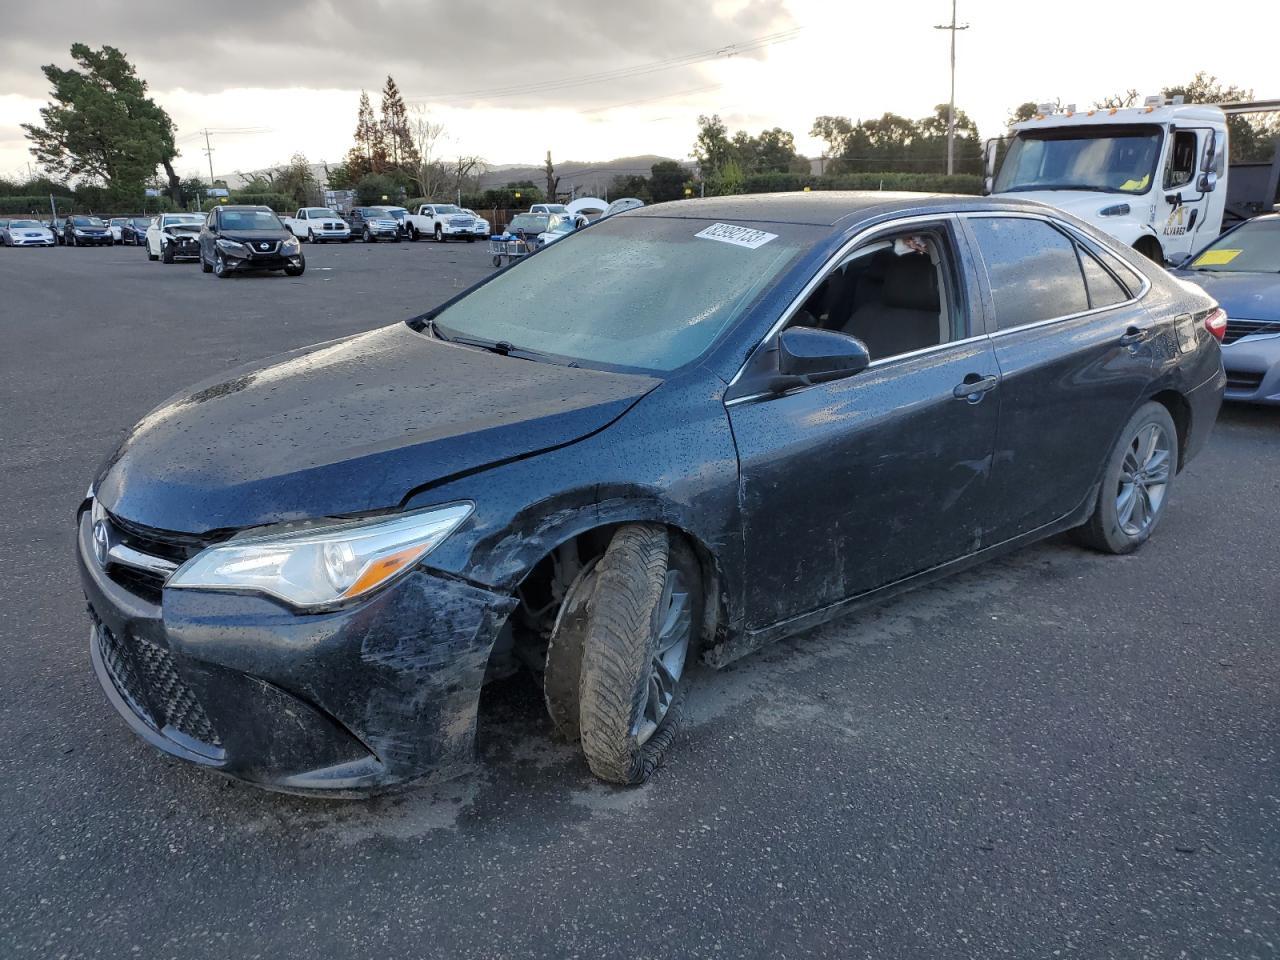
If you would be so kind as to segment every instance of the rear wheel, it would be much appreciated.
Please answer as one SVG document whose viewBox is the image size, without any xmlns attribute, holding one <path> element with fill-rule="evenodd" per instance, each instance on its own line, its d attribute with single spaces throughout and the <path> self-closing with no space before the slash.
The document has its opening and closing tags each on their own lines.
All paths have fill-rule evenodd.
<svg viewBox="0 0 1280 960">
<path fill-rule="evenodd" d="M 1156 238 L 1149 236 L 1142 236 L 1134 245 L 1134 249 L 1141 254 L 1156 263 L 1163 265 L 1165 261 L 1163 250 L 1160 243 Z"/>
<path fill-rule="evenodd" d="M 619 529 L 591 575 L 596 579 L 590 596 L 582 640 L 578 713 L 583 750 L 593 773 L 602 780 L 622 784 L 642 784 L 662 761 L 679 728 L 686 683 L 682 683 L 702 623 L 703 597 L 701 572 L 696 557 L 682 540 L 671 538 L 663 526 L 627 525 Z"/>
<path fill-rule="evenodd" d="M 1135 413 L 1121 434 L 1106 463 L 1101 488 L 1090 520 L 1075 530 L 1077 538 L 1084 544 L 1100 551 L 1115 554 L 1125 554 L 1134 551 L 1149 538 L 1163 514 L 1170 488 L 1178 468 L 1178 433 L 1169 411 L 1161 404 L 1153 401 L 1146 404 Z"/>
</svg>

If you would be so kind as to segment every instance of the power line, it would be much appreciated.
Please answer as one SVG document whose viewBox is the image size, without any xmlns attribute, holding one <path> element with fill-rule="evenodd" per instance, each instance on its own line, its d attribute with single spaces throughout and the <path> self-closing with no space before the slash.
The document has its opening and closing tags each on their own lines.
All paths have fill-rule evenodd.
<svg viewBox="0 0 1280 960">
<path fill-rule="evenodd" d="M 449 104 L 476 100 L 485 100 L 528 95 L 638 77 L 703 62 L 731 57 L 797 39 L 804 27 L 796 27 L 732 44 L 612 70 L 529 83 L 516 84 L 443 94 L 407 101 L 414 104 L 439 103 Z"/>
<path fill-rule="evenodd" d="M 956 0 L 952 0 L 952 16 L 949 24 L 936 25 L 933 29 L 950 31 L 950 96 L 948 114 L 947 141 L 947 175 L 952 175 L 954 171 L 955 98 L 956 35 L 958 31 L 969 29 L 969 24 L 958 25 L 956 19 Z"/>
</svg>

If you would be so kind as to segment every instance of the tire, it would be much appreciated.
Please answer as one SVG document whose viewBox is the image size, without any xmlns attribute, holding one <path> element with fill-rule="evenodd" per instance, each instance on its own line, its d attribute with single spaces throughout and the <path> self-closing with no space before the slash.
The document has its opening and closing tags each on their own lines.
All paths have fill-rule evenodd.
<svg viewBox="0 0 1280 960">
<path fill-rule="evenodd" d="M 290 277 L 297 277 L 303 275 L 305 268 L 305 263 L 297 266 L 287 266 L 283 269 L 285 274 Z"/>
<path fill-rule="evenodd" d="M 175 261 L 172 245 L 162 247 L 161 257 L 162 262 L 166 264 L 173 264 Z"/>
<path fill-rule="evenodd" d="M 145 247 L 148 259 L 153 262 L 158 260 L 159 256 L 151 253 L 149 241 Z"/>
<path fill-rule="evenodd" d="M 686 666 L 692 661 L 702 621 L 703 596 L 701 572 L 695 556 L 682 541 L 670 539 L 663 526 L 629 525 L 619 528 L 595 570 L 581 662 L 579 721 L 583 749 L 592 772 L 604 781 L 621 784 L 642 784 L 662 761 L 679 728 L 687 683 L 682 682 Z M 664 662 L 670 682 L 659 685 L 656 664 Z M 659 643 L 678 638 L 665 654 Z M 679 654 L 679 663 L 667 658 Z"/>
<path fill-rule="evenodd" d="M 419 235 L 415 225 L 410 224 L 407 230 L 407 237 L 410 242 L 417 242 Z"/>
<path fill-rule="evenodd" d="M 446 242 L 445 241 L 441 226 L 437 224 L 434 229 L 434 238 L 435 242 L 440 243 Z"/>
<path fill-rule="evenodd" d="M 1134 245 L 1135 250 L 1150 260 L 1162 266 L 1165 264 L 1165 259 L 1160 242 L 1156 238 L 1149 236 L 1145 236 L 1140 238 Z"/>
<path fill-rule="evenodd" d="M 231 271 L 227 269 L 225 259 L 221 252 L 215 252 L 215 257 L 213 267 L 213 272 L 219 279 L 226 279 L 230 277 Z"/>
<path fill-rule="evenodd" d="M 212 272 L 213 268 L 204 257 L 203 252 L 200 255 L 200 264 L 202 272 L 207 274 Z"/>
<path fill-rule="evenodd" d="M 494 255 L 492 258 L 493 267 L 498 268 L 501 266 L 502 260 L 501 255 Z"/>
<path fill-rule="evenodd" d="M 1170 413 L 1162 404 L 1152 401 L 1142 406 L 1127 423 L 1105 464 L 1101 485 L 1091 518 L 1073 532 L 1080 543 L 1101 552 L 1119 555 L 1133 552 L 1148 540 L 1163 515 L 1179 464 L 1178 433 Z"/>
<path fill-rule="evenodd" d="M 374 238 L 367 227 L 363 230 L 362 238 L 362 242 L 367 244 L 375 242 Z"/>
</svg>

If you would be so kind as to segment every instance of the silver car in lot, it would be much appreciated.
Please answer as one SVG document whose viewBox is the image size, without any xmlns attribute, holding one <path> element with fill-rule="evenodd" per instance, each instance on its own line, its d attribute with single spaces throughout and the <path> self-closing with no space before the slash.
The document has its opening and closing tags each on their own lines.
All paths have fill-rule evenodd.
<svg viewBox="0 0 1280 960">
<path fill-rule="evenodd" d="M 0 246 L 37 246 L 52 247 L 56 245 L 56 240 L 51 230 L 37 219 L 12 219 L 6 221 L 0 220 Z"/>
<path fill-rule="evenodd" d="M 1228 316 L 1222 350 L 1223 365 L 1227 374 L 1226 399 L 1268 405 L 1280 405 L 1280 215 L 1265 215 L 1243 222 L 1185 260 L 1173 274 L 1202 288 L 1218 301 Z"/>
</svg>

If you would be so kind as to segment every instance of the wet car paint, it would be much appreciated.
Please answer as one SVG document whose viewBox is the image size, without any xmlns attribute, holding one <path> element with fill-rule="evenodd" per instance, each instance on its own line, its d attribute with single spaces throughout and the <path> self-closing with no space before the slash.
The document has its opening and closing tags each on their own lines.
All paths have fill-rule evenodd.
<svg viewBox="0 0 1280 960">
<path fill-rule="evenodd" d="M 1079 522 L 1097 482 L 1082 468 L 1071 503 L 1048 522 L 1002 539 L 1001 448 L 1017 451 L 1023 441 L 1003 427 L 1005 417 L 1062 442 L 1037 448 L 1030 467 L 1048 473 L 1088 458 L 1072 448 L 1062 415 L 1092 420 L 1114 436 L 1138 404 L 1165 388 L 1195 409 L 1186 452 L 1194 454 L 1211 428 L 1222 390 L 1217 344 L 1201 329 L 1192 353 L 1179 353 L 1173 313 L 1206 309 L 1211 302 L 1155 275 L 1140 308 L 1155 317 L 1145 386 L 1127 358 L 1116 377 L 1133 396 L 1095 388 L 1099 373 L 1114 367 L 1089 350 L 1061 363 L 1062 341 L 1043 336 L 1026 348 L 1025 401 L 1051 418 L 1004 407 L 999 388 L 975 405 L 954 397 L 952 388 L 972 366 L 988 369 L 995 359 L 977 279 L 966 285 L 976 338 L 923 362 L 910 360 L 777 396 L 726 406 L 731 382 L 770 328 L 831 254 L 859 233 L 904 216 L 1047 208 L 985 199 L 876 195 L 796 202 L 738 198 L 647 208 L 627 214 L 752 222 L 830 220 L 830 233 L 764 291 L 756 306 L 694 363 L 663 377 L 566 368 L 434 342 L 420 324 L 400 325 L 293 354 L 177 397 L 142 422 L 95 480 L 99 502 L 122 519 L 157 529 L 209 536 L 283 520 L 383 512 L 470 499 L 476 511 L 409 579 L 329 616 L 328 626 L 262 598 L 168 590 L 150 618 L 191 674 L 221 670 L 256 678 L 320 712 L 366 748 L 376 766 L 332 777 L 291 753 L 229 758 L 223 771 L 284 790 L 367 789 L 459 770 L 468 754 L 484 667 L 520 583 L 553 548 L 582 533 L 622 522 L 657 521 L 681 530 L 693 543 L 712 587 L 705 660 L 720 666 L 771 638 L 819 623 L 853 607 Z M 113 605 L 81 537 L 81 566 L 91 604 Z M 1118 337 L 1132 317 L 1122 311 L 1075 337 Z M 298 638 L 321 646 L 332 635 L 336 659 L 299 657 Z"/>
</svg>

